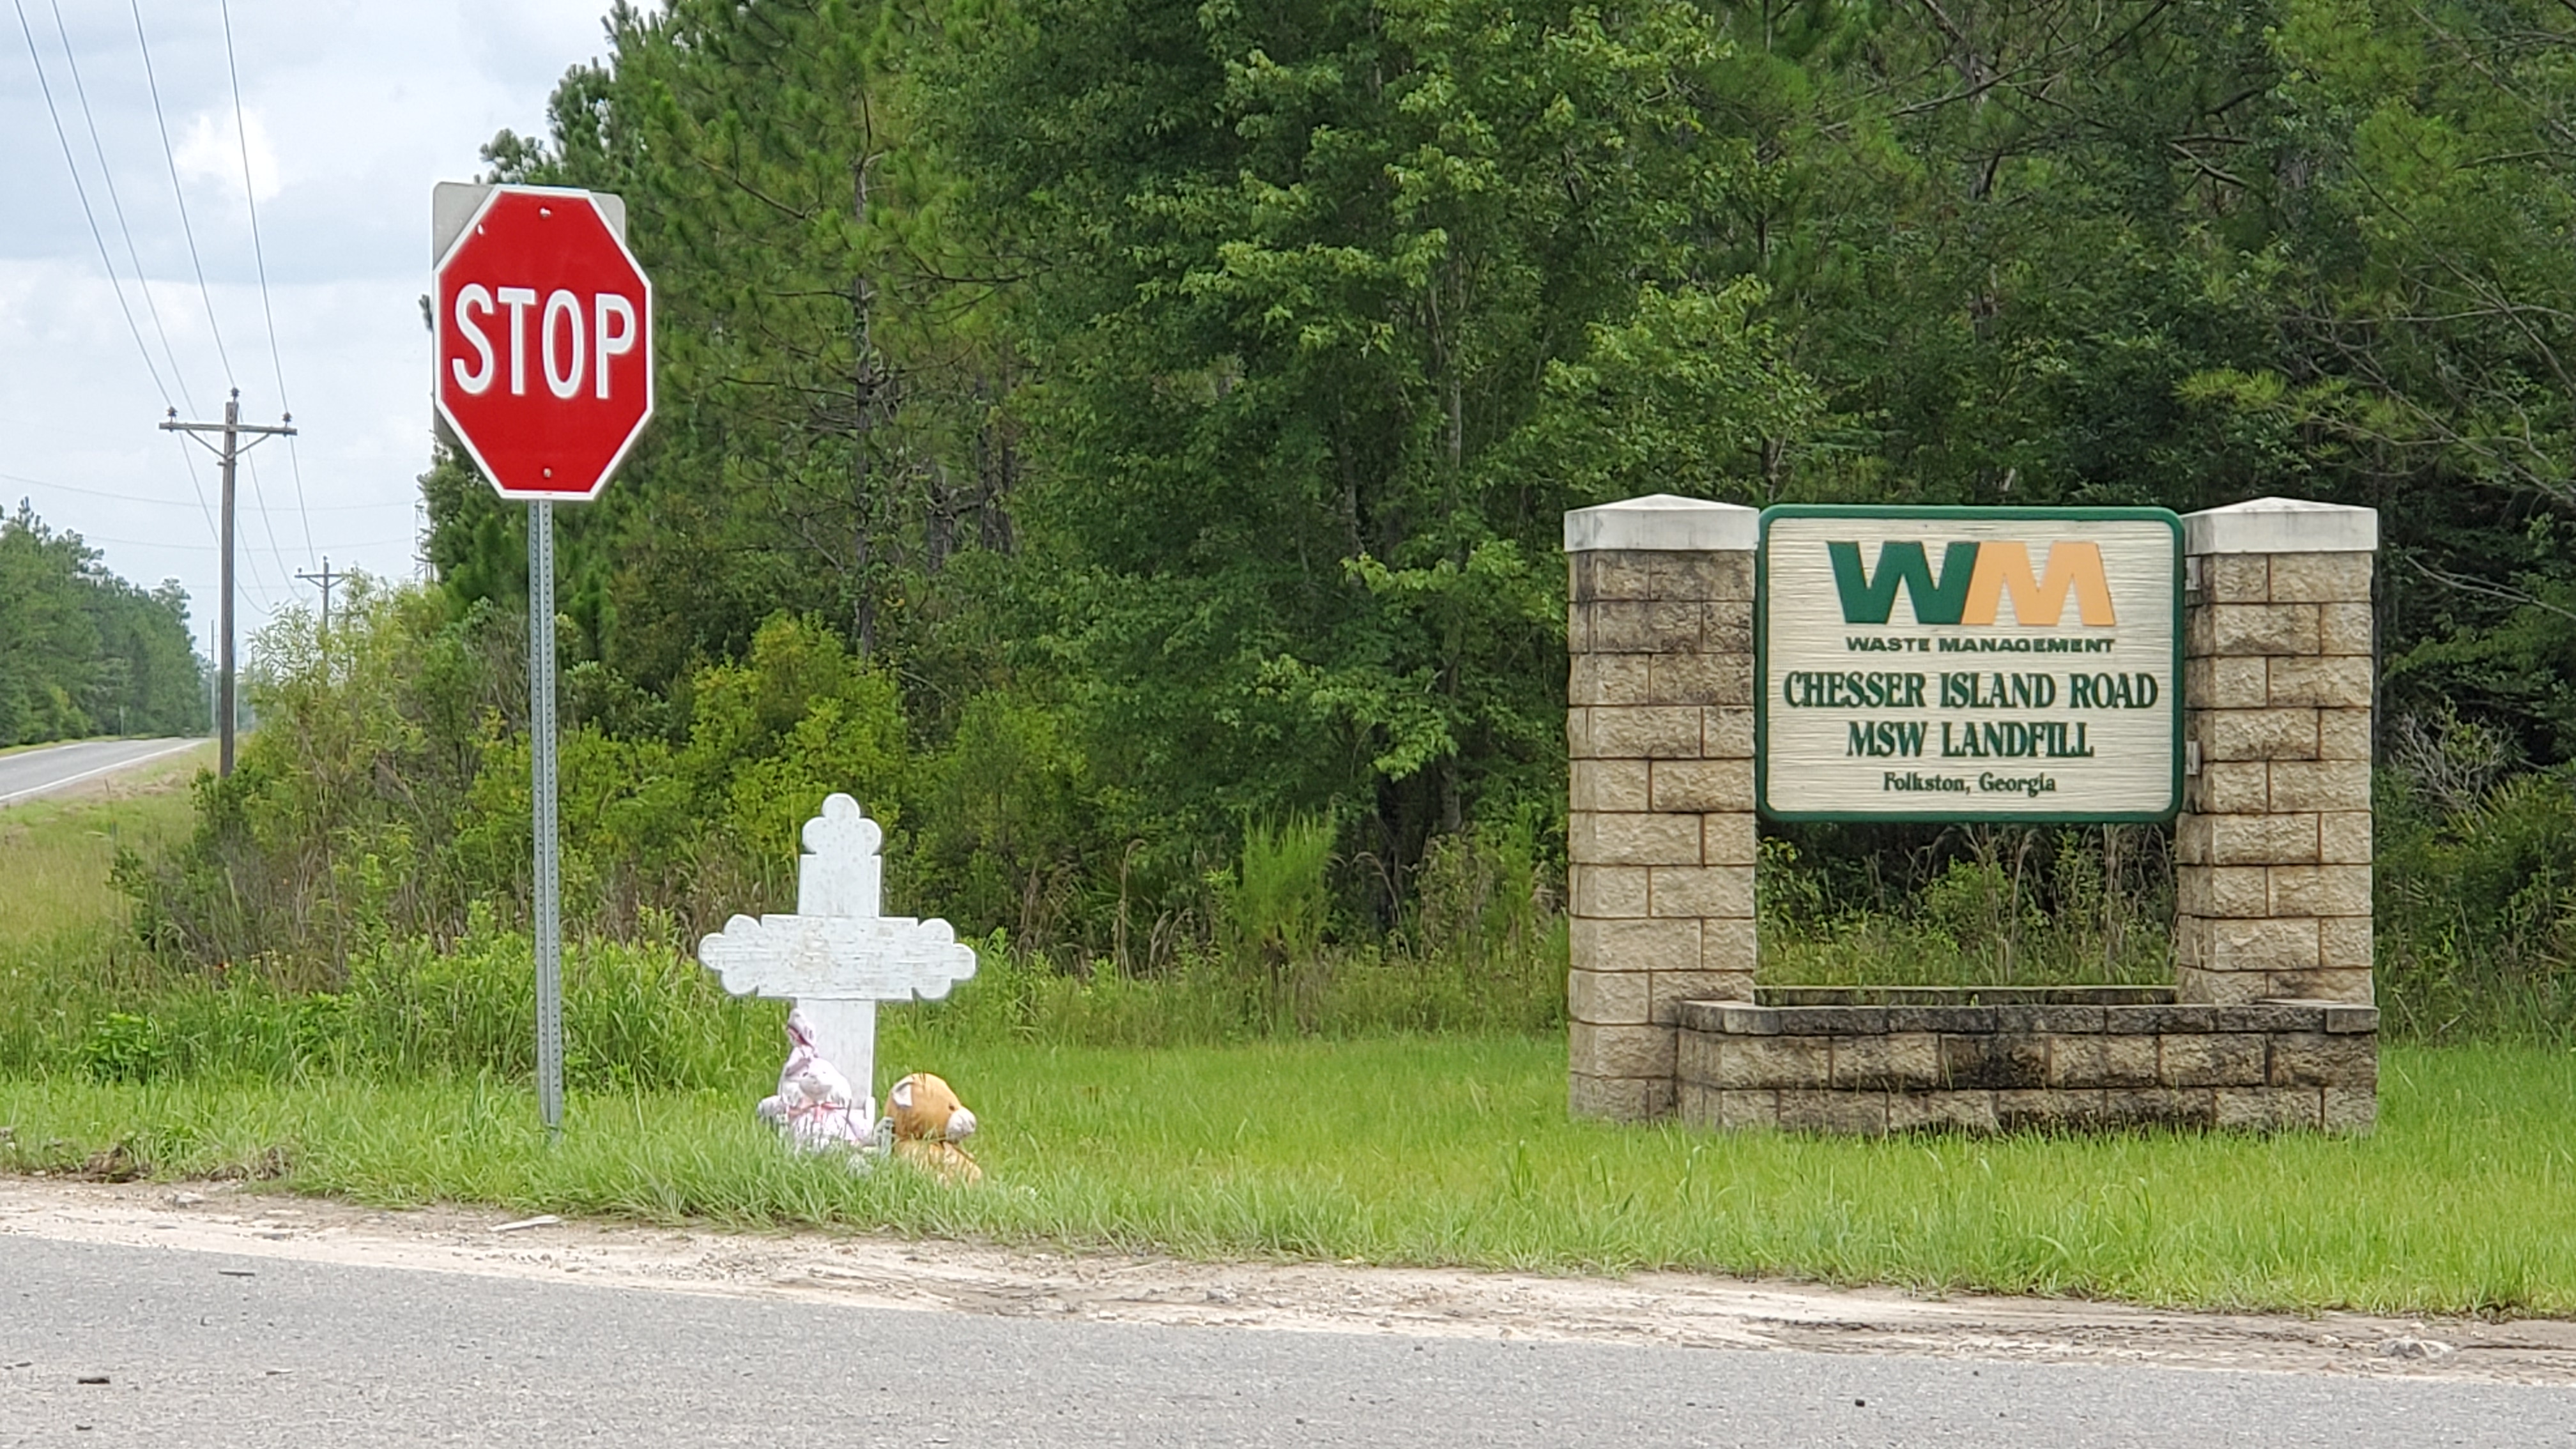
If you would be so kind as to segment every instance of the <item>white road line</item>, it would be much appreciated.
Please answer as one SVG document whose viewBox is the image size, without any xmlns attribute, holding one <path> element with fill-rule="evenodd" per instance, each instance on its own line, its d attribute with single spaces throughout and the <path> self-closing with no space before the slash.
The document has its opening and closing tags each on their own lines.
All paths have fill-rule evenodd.
<svg viewBox="0 0 2576 1449">
<path fill-rule="evenodd" d="M 201 740 L 188 740 L 145 755 L 118 760 L 75 775 L 58 779 L 37 786 L 0 796 L 0 808 L 19 801 L 55 791 L 99 775 L 131 767 L 197 747 L 205 742 Z"/>
</svg>

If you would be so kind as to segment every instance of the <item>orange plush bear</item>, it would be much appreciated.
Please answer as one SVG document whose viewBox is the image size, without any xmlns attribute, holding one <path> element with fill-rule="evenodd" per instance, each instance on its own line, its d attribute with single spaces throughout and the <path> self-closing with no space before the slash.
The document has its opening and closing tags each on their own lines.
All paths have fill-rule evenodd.
<svg viewBox="0 0 2576 1449">
<path fill-rule="evenodd" d="M 893 1152 L 952 1184 L 970 1184 L 981 1181 L 981 1168 L 960 1144 L 977 1130 L 976 1118 L 940 1076 L 918 1072 L 900 1079 L 888 1094 L 886 1120 L 892 1124 Z"/>
</svg>

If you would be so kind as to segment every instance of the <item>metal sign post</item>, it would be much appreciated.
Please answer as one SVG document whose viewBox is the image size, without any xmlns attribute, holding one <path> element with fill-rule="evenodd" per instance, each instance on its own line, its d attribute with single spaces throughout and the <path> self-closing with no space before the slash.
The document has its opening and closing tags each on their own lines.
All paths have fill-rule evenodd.
<svg viewBox="0 0 2576 1449">
<path fill-rule="evenodd" d="M 551 1135 L 560 1134 L 562 1113 L 562 1012 L 559 854 L 557 807 L 556 661 L 552 503 L 533 502 L 528 509 L 530 726 L 532 747 L 532 819 L 534 842 L 534 945 L 537 1010 L 537 1081 L 541 1120 Z"/>
<path fill-rule="evenodd" d="M 441 184 L 432 197 L 434 402 L 444 433 L 479 466 L 502 499 L 528 502 L 529 670 L 533 860 L 533 948 L 537 1010 L 537 1084 L 541 1117 L 551 1137 L 561 1131 L 563 1055 L 558 812 L 553 505 L 594 499 L 633 446 L 653 410 L 652 284 L 624 242 L 625 205 L 612 195 L 554 188 Z"/>
</svg>

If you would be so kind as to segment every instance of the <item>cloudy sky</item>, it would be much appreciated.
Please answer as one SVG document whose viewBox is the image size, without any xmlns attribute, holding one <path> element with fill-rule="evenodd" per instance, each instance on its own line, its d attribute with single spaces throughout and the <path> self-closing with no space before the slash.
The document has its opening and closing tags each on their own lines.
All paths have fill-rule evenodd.
<svg viewBox="0 0 2576 1449">
<path fill-rule="evenodd" d="M 219 418 L 227 387 L 239 388 L 245 420 L 273 423 L 290 406 L 300 436 L 263 445 L 240 476 L 239 610 L 245 636 L 288 601 L 316 602 L 319 590 L 292 577 L 323 564 L 406 578 L 415 572 L 417 478 L 429 456 L 428 345 L 416 298 L 426 290 L 430 188 L 439 179 L 468 179 L 496 129 L 541 130 L 546 95 L 567 67 L 603 54 L 602 0 L 229 0 L 241 119 L 238 125 L 221 9 L 207 0 L 14 0 L 0 23 L 0 321 L 0 500 L 30 500 L 47 525 L 80 532 L 120 575 L 146 586 L 174 577 L 187 589 L 202 650 L 217 612 L 216 469 L 155 425 L 172 405 L 185 417 Z M 253 201 L 268 283 L 263 297 L 251 223 Z"/>
</svg>

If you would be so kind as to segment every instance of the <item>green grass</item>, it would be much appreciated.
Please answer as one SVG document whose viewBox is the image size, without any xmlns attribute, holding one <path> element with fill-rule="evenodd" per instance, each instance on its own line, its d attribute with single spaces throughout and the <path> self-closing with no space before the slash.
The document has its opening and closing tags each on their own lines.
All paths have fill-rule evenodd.
<svg viewBox="0 0 2576 1449">
<path fill-rule="evenodd" d="M 160 974 L 130 933 L 131 904 L 108 880 L 118 848 L 146 849 L 183 837 L 194 824 L 187 784 L 211 759 L 207 749 L 155 761 L 69 799 L 37 799 L 0 809 L 0 1065 L 22 1058 L 35 1040 L 77 1034 L 99 1013 L 151 986 Z"/>
<path fill-rule="evenodd" d="M 1566 1118 L 1561 1046 L 1533 1038 L 1415 1039 L 1139 1050 L 925 1042 L 896 1030 L 882 1059 L 887 1074 L 923 1066 L 947 1074 L 987 1124 L 975 1146 L 991 1177 L 980 1189 L 945 1191 L 904 1170 L 857 1178 L 834 1166 L 787 1159 L 748 1115 L 769 1063 L 747 1064 L 740 1090 L 575 1096 L 562 1146 L 546 1146 L 527 1091 L 474 1080 L 101 1084 L 72 1079 L 0 1081 L 1 1165 L 62 1170 L 115 1143 L 165 1175 L 237 1172 L 281 1148 L 287 1189 L 384 1203 L 475 1202 L 499 1209 L 852 1228 L 1176 1253 L 1578 1271 L 1671 1267 L 1913 1287 L 2090 1296 L 2199 1307 L 2576 1314 L 2576 1056 L 2518 1048 L 2390 1049 L 2380 1132 L 2366 1139 L 2188 1134 L 1869 1141 L 1611 1127 Z"/>
<path fill-rule="evenodd" d="M 124 920 L 125 902 L 108 882 L 108 869 L 119 845 L 140 849 L 183 836 L 193 826 L 192 803 L 184 784 L 211 759 L 210 748 L 165 758 L 113 778 L 102 790 L 66 799 L 38 799 L 0 809 L 0 869 L 6 869 L 6 890 L 0 890 L 0 955 L 56 946 L 68 937 L 81 941 Z"/>
<path fill-rule="evenodd" d="M 548 1146 L 526 1087 L 526 946 L 505 932 L 476 932 L 446 955 L 392 942 L 357 963 L 341 991 L 306 997 L 176 971 L 139 954 L 104 870 L 116 847 L 185 830 L 188 800 L 169 785 L 154 792 L 0 810 L 0 1170 L 73 1171 L 104 1150 L 162 1176 L 268 1174 L 278 1191 L 762 1226 L 805 1225 L 1176 1253 L 1588 1271 L 1673 1267 L 1856 1283 L 2095 1296 L 2202 1307 L 2576 1314 L 2576 1056 L 2540 1046 L 2389 1046 L 2379 1133 L 2366 1139 L 2185 1134 L 1866 1141 L 1607 1126 L 1566 1117 L 1562 1037 L 1516 1033 L 1562 963 L 1561 943 L 1499 965 L 1370 959 L 1252 993 L 1218 975 L 1079 982 L 1005 953 L 948 1003 L 885 1013 L 879 1080 L 919 1067 L 947 1074 L 983 1118 L 984 1187 L 952 1192 L 899 1169 L 867 1177 L 786 1156 L 748 1113 L 777 1068 L 779 1007 L 720 1000 L 687 960 L 653 945 L 577 947 L 568 965 L 574 1089 L 565 1141 Z M 1453 1034 L 1383 1035 L 1407 1022 Z"/>
</svg>

